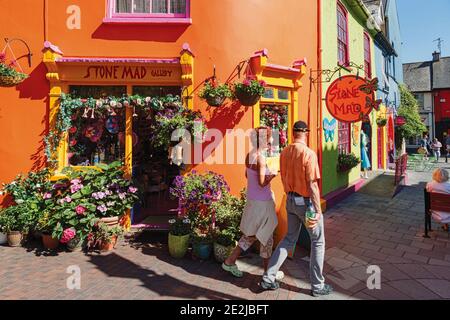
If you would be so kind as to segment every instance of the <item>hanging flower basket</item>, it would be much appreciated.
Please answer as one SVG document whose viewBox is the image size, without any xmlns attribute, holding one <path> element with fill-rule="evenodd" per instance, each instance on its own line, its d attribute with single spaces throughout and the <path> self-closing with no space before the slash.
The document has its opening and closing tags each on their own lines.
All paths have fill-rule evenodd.
<svg viewBox="0 0 450 320">
<path fill-rule="evenodd" d="M 227 97 L 219 96 L 213 96 L 215 97 L 210 97 L 206 98 L 206 102 L 207 102 L 209 106 L 214 107 L 218 107 L 222 106 L 226 98 Z"/>
<path fill-rule="evenodd" d="M 200 99 L 205 99 L 209 106 L 214 107 L 218 107 L 222 106 L 226 98 L 232 98 L 232 93 L 230 89 L 227 84 L 219 84 L 214 80 L 209 81 L 211 82 L 206 82 L 203 88 L 199 94 Z"/>
<path fill-rule="evenodd" d="M 28 78 L 28 75 L 22 73 L 18 73 L 18 74 L 14 76 L 10 76 L 0 75 L 0 86 L 3 87 L 13 87 L 21 83 L 27 78 Z"/>
<path fill-rule="evenodd" d="M 344 173 L 349 171 L 355 167 L 358 166 L 361 161 L 352 153 L 348 154 L 339 154 L 338 158 L 337 167 L 337 171 L 341 173 Z"/>
<path fill-rule="evenodd" d="M 13 60 L 11 63 L 7 64 L 6 59 L 6 55 L 2 52 L 0 55 L 0 87 L 12 87 L 17 85 L 24 81 L 28 76 L 27 74 L 17 71 L 13 68 L 18 64 Z"/>
<path fill-rule="evenodd" d="M 255 105 L 265 93 L 265 88 L 266 84 L 264 81 L 260 81 L 247 79 L 240 83 L 235 84 L 234 89 L 234 94 L 236 98 L 240 101 L 241 105 L 249 107 Z"/>
</svg>

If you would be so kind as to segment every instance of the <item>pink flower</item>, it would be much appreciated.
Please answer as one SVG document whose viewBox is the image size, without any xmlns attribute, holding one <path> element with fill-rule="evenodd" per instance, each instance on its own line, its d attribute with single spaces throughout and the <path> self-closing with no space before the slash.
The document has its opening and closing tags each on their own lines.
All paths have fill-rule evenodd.
<svg viewBox="0 0 450 320">
<path fill-rule="evenodd" d="M 65 244 L 67 243 L 75 237 L 75 230 L 72 228 L 68 228 L 63 231 L 63 234 L 60 240 L 61 243 Z"/>
<path fill-rule="evenodd" d="M 68 203 L 70 203 L 72 200 L 72 198 L 68 196 L 64 198 L 64 201 Z"/>
<path fill-rule="evenodd" d="M 80 205 L 78 205 L 75 210 L 78 215 L 84 215 L 84 214 L 86 210 L 86 208 Z"/>
<path fill-rule="evenodd" d="M 250 86 L 251 83 L 249 79 L 245 79 L 243 82 L 244 85 L 246 86 Z"/>
<path fill-rule="evenodd" d="M 69 133 L 73 134 L 77 132 L 77 127 L 73 126 L 69 129 Z"/>
<path fill-rule="evenodd" d="M 108 210 L 106 206 L 104 205 L 99 205 L 101 206 L 97 206 L 97 210 L 103 213 L 107 211 Z"/>
<path fill-rule="evenodd" d="M 0 62 L 5 62 L 6 58 L 6 54 L 4 53 L 0 53 Z"/>
<path fill-rule="evenodd" d="M 123 200 L 126 198 L 126 194 L 124 193 L 119 193 L 119 197 L 122 201 Z"/>
<path fill-rule="evenodd" d="M 79 179 L 74 179 L 70 181 L 72 182 L 71 183 L 75 185 L 81 184 L 81 180 Z"/>
<path fill-rule="evenodd" d="M 43 195 L 43 199 L 48 199 L 52 198 L 52 194 L 48 192 Z"/>
<path fill-rule="evenodd" d="M 75 146 L 77 144 L 77 140 L 75 139 L 74 139 L 70 141 L 70 146 Z"/>
<path fill-rule="evenodd" d="M 129 192 L 134 194 L 135 193 L 136 193 L 138 189 L 134 187 L 130 186 L 128 189 Z"/>
<path fill-rule="evenodd" d="M 266 83 L 264 80 L 262 80 L 259 82 L 261 86 L 266 87 L 267 84 Z"/>
</svg>

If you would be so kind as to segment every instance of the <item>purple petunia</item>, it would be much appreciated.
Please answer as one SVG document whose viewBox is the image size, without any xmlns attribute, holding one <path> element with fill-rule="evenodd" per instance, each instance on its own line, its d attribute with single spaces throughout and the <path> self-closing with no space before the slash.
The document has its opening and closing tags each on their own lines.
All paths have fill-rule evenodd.
<svg viewBox="0 0 450 320">
<path fill-rule="evenodd" d="M 128 192 L 133 193 L 133 194 L 137 192 L 138 189 L 135 187 L 130 186 L 128 189 Z"/>
<path fill-rule="evenodd" d="M 97 206 L 97 210 L 103 213 L 107 211 L 108 210 L 106 206 L 104 205 L 99 205 L 101 206 Z"/>
</svg>

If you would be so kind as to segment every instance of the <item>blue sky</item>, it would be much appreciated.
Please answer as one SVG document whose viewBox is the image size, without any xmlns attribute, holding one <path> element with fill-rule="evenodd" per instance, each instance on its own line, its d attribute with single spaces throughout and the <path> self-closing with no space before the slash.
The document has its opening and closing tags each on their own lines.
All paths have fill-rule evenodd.
<svg viewBox="0 0 450 320">
<path fill-rule="evenodd" d="M 431 60 L 433 51 L 437 50 L 437 42 L 432 41 L 440 37 L 445 41 L 442 44 L 442 56 L 450 56 L 450 0 L 397 0 L 402 40 L 403 43 L 402 48 L 403 62 L 415 62 Z"/>
</svg>

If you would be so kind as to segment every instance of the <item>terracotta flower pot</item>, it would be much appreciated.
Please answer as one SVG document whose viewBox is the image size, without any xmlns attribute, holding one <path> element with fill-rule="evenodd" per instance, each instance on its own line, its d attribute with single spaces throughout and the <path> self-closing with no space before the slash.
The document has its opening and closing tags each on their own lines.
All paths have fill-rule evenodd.
<svg viewBox="0 0 450 320">
<path fill-rule="evenodd" d="M 238 100 L 240 101 L 241 105 L 249 107 L 254 106 L 260 99 L 260 95 L 257 94 L 253 95 L 248 94 L 244 92 L 238 91 L 236 91 L 235 94 Z"/>
<path fill-rule="evenodd" d="M 189 233 L 188 235 L 180 236 L 176 236 L 169 233 L 168 242 L 169 252 L 172 257 L 177 258 L 183 258 L 185 255 L 187 251 L 189 242 Z"/>
<path fill-rule="evenodd" d="M 44 248 L 52 250 L 58 248 L 59 244 L 59 239 L 56 239 L 52 237 L 53 236 L 47 234 L 43 234 L 42 236 L 42 240 Z"/>
<path fill-rule="evenodd" d="M 17 247 L 21 246 L 21 244 L 23 237 L 22 233 L 19 231 L 12 231 L 7 233 L 7 239 L 9 246 L 13 247 Z"/>
<path fill-rule="evenodd" d="M 102 241 L 100 245 L 100 251 L 102 252 L 106 252 L 111 251 L 114 249 L 117 242 L 117 236 L 113 236 L 110 240 L 111 241 Z"/>
<path fill-rule="evenodd" d="M 117 217 L 105 217 L 100 219 L 100 221 L 106 224 L 109 228 L 113 228 L 119 225 L 119 220 L 120 220 L 119 216 L 115 216 Z"/>
<path fill-rule="evenodd" d="M 235 247 L 236 246 L 229 246 L 227 247 L 222 245 L 215 242 L 214 245 L 214 256 L 217 262 L 222 263 L 230 256 Z"/>
<path fill-rule="evenodd" d="M 7 238 L 7 234 L 5 233 L 0 232 L 0 245 L 6 244 L 8 242 Z"/>
</svg>

